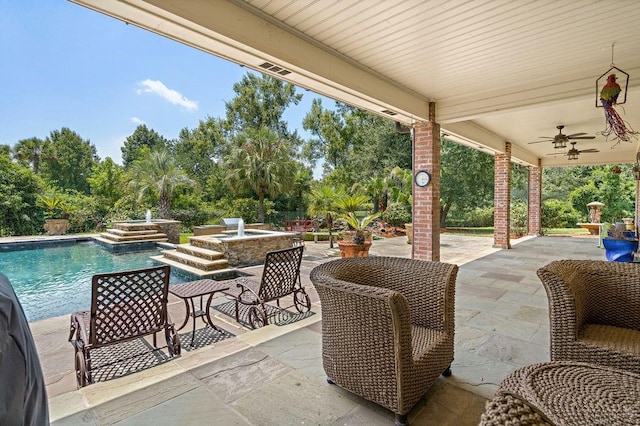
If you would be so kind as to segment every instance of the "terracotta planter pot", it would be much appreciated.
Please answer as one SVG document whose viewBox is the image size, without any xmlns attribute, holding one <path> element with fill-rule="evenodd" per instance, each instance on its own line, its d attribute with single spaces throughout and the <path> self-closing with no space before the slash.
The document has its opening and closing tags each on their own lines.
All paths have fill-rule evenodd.
<svg viewBox="0 0 640 426">
<path fill-rule="evenodd" d="M 69 219 L 47 219 L 44 226 L 45 230 L 49 236 L 62 235 L 66 234 L 66 233 L 69 228 Z"/>
<path fill-rule="evenodd" d="M 341 258 L 360 257 L 368 257 L 369 249 L 372 243 L 366 240 L 364 244 L 357 244 L 351 241 L 347 240 L 337 241 L 341 254 Z"/>
</svg>

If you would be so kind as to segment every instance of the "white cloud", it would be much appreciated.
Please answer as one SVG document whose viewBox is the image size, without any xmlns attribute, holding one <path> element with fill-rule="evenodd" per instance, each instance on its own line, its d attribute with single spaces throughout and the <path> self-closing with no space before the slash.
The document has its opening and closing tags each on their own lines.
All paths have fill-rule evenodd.
<svg viewBox="0 0 640 426">
<path fill-rule="evenodd" d="M 198 102 L 189 99 L 177 91 L 166 87 L 161 81 L 147 79 L 137 83 L 140 88 L 135 91 L 139 94 L 148 93 L 152 93 L 161 97 L 172 104 L 181 106 L 187 110 L 194 111 L 198 109 Z"/>
<path fill-rule="evenodd" d="M 144 121 L 139 118 L 134 116 L 134 117 L 131 118 L 131 122 L 135 124 L 141 125 L 142 124 L 147 124 Z"/>
</svg>

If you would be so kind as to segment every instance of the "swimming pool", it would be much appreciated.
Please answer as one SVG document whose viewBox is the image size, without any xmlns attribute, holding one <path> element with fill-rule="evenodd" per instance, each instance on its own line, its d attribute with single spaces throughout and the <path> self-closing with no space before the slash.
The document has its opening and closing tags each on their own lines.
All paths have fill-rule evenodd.
<svg viewBox="0 0 640 426">
<path fill-rule="evenodd" d="M 34 321 L 70 313 L 79 310 L 89 310 L 91 301 L 91 279 L 94 274 L 131 270 L 159 265 L 148 257 L 159 254 L 160 250 L 151 250 L 123 253 L 111 253 L 93 242 L 82 242 L 32 249 L 0 252 L 0 272 L 8 277 L 23 307 L 28 320 Z M 184 278 L 172 273 L 170 279 L 171 284 L 185 282 Z"/>
</svg>

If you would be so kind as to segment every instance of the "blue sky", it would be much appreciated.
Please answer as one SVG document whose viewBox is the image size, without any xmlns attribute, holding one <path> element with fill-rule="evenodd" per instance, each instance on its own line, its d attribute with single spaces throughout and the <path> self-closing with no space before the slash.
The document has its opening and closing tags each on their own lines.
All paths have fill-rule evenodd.
<svg viewBox="0 0 640 426">
<path fill-rule="evenodd" d="M 66 1 L 58 0 L 0 0 L 0 144 L 14 145 L 17 141 L 35 136 L 44 139 L 53 130 L 68 127 L 95 145 L 101 158 L 109 157 L 121 164 L 121 147 L 126 137 L 132 134 L 138 124 L 143 123 L 169 139 L 175 139 L 183 127 L 194 128 L 205 116 L 225 117 L 224 102 L 233 98 L 232 84 L 241 79 L 248 69 Z M 303 136 L 302 119 L 310 107 L 312 99 L 320 96 L 299 88 L 304 97 L 300 105 L 290 107 L 285 116 L 291 129 L 298 129 Z M 333 101 L 323 98 L 324 107 L 333 107 Z"/>
</svg>

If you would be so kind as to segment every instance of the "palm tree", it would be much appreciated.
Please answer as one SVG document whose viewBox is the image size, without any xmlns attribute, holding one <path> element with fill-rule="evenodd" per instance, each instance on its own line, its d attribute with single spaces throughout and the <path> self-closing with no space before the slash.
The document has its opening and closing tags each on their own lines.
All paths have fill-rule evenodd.
<svg viewBox="0 0 640 426">
<path fill-rule="evenodd" d="M 45 146 L 45 141 L 36 137 L 31 137 L 33 138 L 24 139 L 17 142 L 13 149 L 13 157 L 19 162 L 31 166 L 34 173 L 38 173 L 39 168 L 42 158 L 43 151 Z"/>
<path fill-rule="evenodd" d="M 158 197 L 158 216 L 162 219 L 170 219 L 170 214 L 171 202 L 176 189 L 183 186 L 194 187 L 195 183 L 184 171 L 179 168 L 175 160 L 166 148 L 160 148 L 150 152 L 134 162 L 131 168 L 131 176 L 130 183 L 131 187 L 139 193 L 139 198 L 147 194 L 152 194 Z"/>
<path fill-rule="evenodd" d="M 338 209 L 337 202 L 345 196 L 343 187 L 335 188 L 326 184 L 311 190 L 308 212 L 309 216 L 321 216 L 325 218 L 329 231 L 330 248 L 333 248 L 332 228 L 333 224 L 333 217 L 335 216 Z"/>
<path fill-rule="evenodd" d="M 238 136 L 236 145 L 225 159 L 226 167 L 228 174 L 226 178 L 228 184 L 234 191 L 252 191 L 258 196 L 258 222 L 265 222 L 264 200 L 267 195 L 273 197 L 290 192 L 297 168 L 291 158 L 294 154 L 289 142 L 281 138 L 274 132 L 266 127 L 259 130 L 249 129 Z"/>
</svg>

